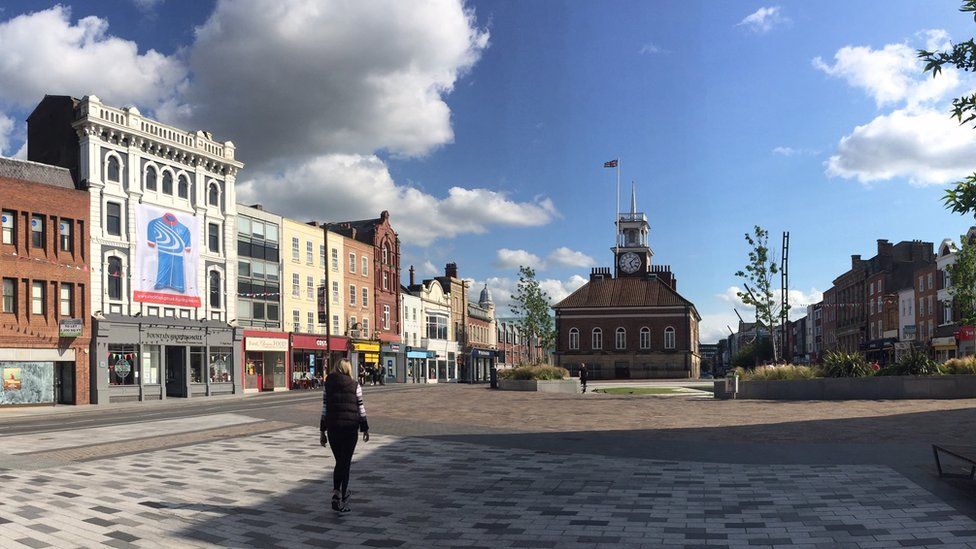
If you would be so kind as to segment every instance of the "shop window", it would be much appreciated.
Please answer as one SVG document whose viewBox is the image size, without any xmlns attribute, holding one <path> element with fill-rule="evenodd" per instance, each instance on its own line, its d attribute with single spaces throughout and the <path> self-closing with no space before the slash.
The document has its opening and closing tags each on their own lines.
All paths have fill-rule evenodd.
<svg viewBox="0 0 976 549">
<path fill-rule="evenodd" d="M 2 278 L 2 312 L 7 313 L 17 313 L 17 296 L 16 292 L 17 288 L 17 283 L 16 279 L 10 278 Z"/>
<path fill-rule="evenodd" d="M 44 248 L 45 244 L 45 221 L 43 216 L 37 215 L 31 215 L 31 246 L 35 248 Z"/>
<path fill-rule="evenodd" d="M 602 330 L 599 328 L 593 328 L 591 336 L 591 349 L 598 350 L 602 349 Z"/>
<path fill-rule="evenodd" d="M 231 374 L 233 362 L 233 357 L 232 348 L 228 347 L 211 347 L 209 359 L 209 375 L 211 383 L 226 383 L 232 381 Z"/>
<path fill-rule="evenodd" d="M 645 350 L 650 349 L 650 331 L 648 327 L 642 327 L 640 331 L 640 348 Z"/>
<path fill-rule="evenodd" d="M 574 327 L 570 329 L 569 334 L 569 349 L 574 350 L 579 350 L 579 336 L 580 334 L 578 329 Z"/>
<path fill-rule="evenodd" d="M 2 226 L 2 244 L 14 244 L 15 226 L 15 215 L 13 211 L 4 210 L 0 215 L 0 226 Z"/>
<path fill-rule="evenodd" d="M 34 315 L 45 315 L 46 313 L 45 293 L 46 283 L 42 281 L 33 281 L 31 287 L 31 313 Z"/>
<path fill-rule="evenodd" d="M 675 329 L 670 326 L 665 329 L 665 349 L 675 349 Z"/>
<path fill-rule="evenodd" d="M 109 299 L 118 300 L 122 300 L 122 263 L 120 258 L 114 257 L 109 257 L 107 268 L 107 291 Z"/>
<path fill-rule="evenodd" d="M 151 167 L 147 167 L 145 174 L 145 189 L 149 191 L 157 191 L 157 172 L 155 168 L 150 166 Z"/>
<path fill-rule="evenodd" d="M 306 241 L 306 265 L 314 265 L 313 254 L 313 243 L 310 241 Z"/>
<path fill-rule="evenodd" d="M 108 359 L 109 381 L 110 385 L 138 385 L 138 375 L 135 366 L 138 362 L 137 346 L 133 345 L 110 345 L 108 347 Z"/>
<path fill-rule="evenodd" d="M 106 205 L 106 230 L 109 235 L 117 236 L 121 236 L 121 204 L 113 202 L 108 202 Z"/>
<path fill-rule="evenodd" d="M 220 228 L 218 224 L 212 223 L 208 223 L 208 247 L 210 252 L 219 253 L 220 249 L 219 243 L 220 241 Z"/>
<path fill-rule="evenodd" d="M 73 222 L 69 219 L 61 219 L 59 222 L 59 246 L 61 251 L 69 253 L 73 252 L 72 225 Z"/>
<path fill-rule="evenodd" d="M 159 375 L 161 360 L 161 347 L 157 345 L 147 345 L 143 346 L 142 365 L 142 383 L 152 385 L 159 384 Z"/>
<path fill-rule="evenodd" d="M 221 274 L 217 271 L 210 271 L 209 280 L 209 299 L 210 307 L 214 309 L 219 309 L 221 306 Z"/>
<path fill-rule="evenodd" d="M 108 156 L 106 163 L 106 178 L 108 181 L 117 183 L 121 181 L 120 172 L 120 161 L 114 156 Z"/>
<path fill-rule="evenodd" d="M 368 308 L 369 294 L 368 288 L 364 287 L 363 289 L 362 287 L 362 307 L 364 308 Z"/>
<path fill-rule="evenodd" d="M 60 306 L 59 310 L 61 318 L 71 318 L 74 314 L 74 285 L 70 283 L 62 283 L 60 286 Z"/>
<path fill-rule="evenodd" d="M 204 347 L 192 346 L 194 347 L 190 347 L 190 383 L 204 383 L 203 373 L 205 349 Z"/>
<path fill-rule="evenodd" d="M 184 199 L 188 199 L 188 189 L 189 185 L 186 176 L 180 174 L 178 182 L 178 196 Z"/>
<path fill-rule="evenodd" d="M 162 179 L 162 193 L 168 195 L 173 195 L 173 176 L 169 171 L 164 171 Z"/>
</svg>

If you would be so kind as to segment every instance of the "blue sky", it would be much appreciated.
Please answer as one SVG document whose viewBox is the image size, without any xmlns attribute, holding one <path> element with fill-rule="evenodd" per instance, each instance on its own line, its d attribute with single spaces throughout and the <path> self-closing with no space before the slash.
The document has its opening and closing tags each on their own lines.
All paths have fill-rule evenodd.
<svg viewBox="0 0 976 549">
<path fill-rule="evenodd" d="M 23 119 L 43 93 L 98 94 L 108 101 L 135 104 L 180 127 L 213 129 L 220 138 L 234 140 L 247 167 L 241 178 L 241 194 L 294 217 L 351 218 L 388 207 L 403 237 L 405 260 L 425 276 L 456 260 L 463 276 L 490 283 L 499 302 L 511 291 L 519 260 L 533 262 L 554 297 L 573 290 L 592 265 L 610 265 L 615 176 L 602 162 L 620 156 L 625 187 L 636 181 L 639 207 L 649 215 L 655 260 L 672 265 L 682 294 L 696 303 L 705 320 L 702 341 L 713 341 L 734 318 L 728 293 L 747 254 L 741 235 L 757 223 L 773 232 L 791 231 L 791 287 L 800 301 L 815 299 L 849 265 L 850 254 L 873 255 L 876 238 L 940 240 L 963 233 L 972 220 L 945 212 L 939 200 L 947 183 L 976 168 L 976 131 L 957 128 L 943 115 L 951 98 L 976 87 L 966 75 L 951 74 L 937 84 L 919 75 L 910 51 L 976 35 L 973 19 L 957 11 L 959 1 L 887 1 L 881 13 L 876 2 L 467 2 L 462 9 L 455 0 L 398 15 L 360 2 L 340 8 L 332 2 L 288 5 L 268 31 L 260 14 L 227 3 L 119 0 L 114 2 L 69 2 L 54 11 L 37 2 L 4 2 L 0 17 L 0 81 L 17 83 L 0 87 L 0 152 L 14 156 L 24 140 Z M 40 74 L 23 76 L 25 58 Z M 121 56 L 116 67 L 105 57 Z"/>
</svg>

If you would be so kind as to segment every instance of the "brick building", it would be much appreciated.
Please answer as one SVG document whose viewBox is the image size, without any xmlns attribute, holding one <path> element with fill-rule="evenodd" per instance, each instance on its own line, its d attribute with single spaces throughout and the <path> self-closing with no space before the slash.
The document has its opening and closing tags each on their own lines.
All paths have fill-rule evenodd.
<svg viewBox="0 0 976 549">
<path fill-rule="evenodd" d="M 939 322 L 939 312 L 937 305 L 938 286 L 936 277 L 938 273 L 937 265 L 933 263 L 919 268 L 913 273 L 916 305 L 915 309 L 916 329 L 919 345 L 930 348 L 936 356 L 944 359 L 950 350 L 955 351 L 957 345 L 953 335 L 938 337 L 936 333 L 936 328 Z"/>
<path fill-rule="evenodd" d="M 89 194 L 84 190 L 77 190 L 69 170 L 31 162 L 0 158 L 0 209 L 2 213 L 2 238 L 0 242 L 0 274 L 2 278 L 2 299 L 0 312 L 0 405 L 55 403 L 70 404 L 88 404 L 90 400 L 90 369 L 89 348 L 91 335 L 89 285 L 90 251 L 88 239 L 89 225 Z"/>
<path fill-rule="evenodd" d="M 614 247 L 615 272 L 612 276 L 610 268 L 594 268 L 587 283 L 554 306 L 556 314 L 556 363 L 576 373 L 581 363 L 586 363 L 593 379 L 634 378 L 696 378 L 700 375 L 699 328 L 700 317 L 693 303 L 681 296 L 676 289 L 676 279 L 669 266 L 651 265 L 652 251 L 648 244 L 649 227 L 646 216 L 636 209 L 636 195 L 632 193 L 630 213 L 619 213 L 617 220 L 617 241 Z"/>
</svg>

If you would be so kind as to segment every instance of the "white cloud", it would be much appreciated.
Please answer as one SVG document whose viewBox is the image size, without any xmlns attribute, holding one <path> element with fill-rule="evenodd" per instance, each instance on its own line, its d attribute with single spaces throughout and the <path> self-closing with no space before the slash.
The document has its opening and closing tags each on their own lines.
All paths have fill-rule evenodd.
<svg viewBox="0 0 976 549">
<path fill-rule="evenodd" d="M 518 268 L 522 266 L 526 266 L 539 269 L 542 262 L 538 256 L 521 249 L 514 250 L 505 248 L 502 248 L 497 251 L 497 257 L 494 265 L 499 268 Z"/>
<path fill-rule="evenodd" d="M 439 269 L 429 260 L 426 260 L 422 265 L 423 273 L 424 275 L 431 276 L 439 275 L 440 273 Z"/>
<path fill-rule="evenodd" d="M 498 316 L 508 316 L 512 314 L 511 307 L 512 301 L 511 297 L 517 291 L 518 279 L 507 277 L 490 277 L 484 280 L 476 280 L 472 287 L 481 288 L 486 282 L 491 292 Z M 574 275 L 564 280 L 552 278 L 537 278 L 541 289 L 549 295 L 551 303 L 554 304 L 566 298 L 574 291 L 586 283 L 587 279 L 578 275 Z"/>
<path fill-rule="evenodd" d="M 835 153 L 826 162 L 826 175 L 858 180 L 863 183 L 903 177 L 918 185 L 941 184 L 959 179 L 976 170 L 976 132 L 967 125 L 961 126 L 944 111 L 925 109 L 920 111 L 900 110 L 877 117 L 866 124 L 858 126 L 848 135 L 842 138 Z"/>
<path fill-rule="evenodd" d="M 0 112 L 0 155 L 10 155 L 10 147 L 12 144 L 12 135 L 14 128 L 14 120 Z"/>
<path fill-rule="evenodd" d="M 546 257 L 546 266 L 560 266 L 578 268 L 584 268 L 592 266 L 596 263 L 595 259 L 579 251 L 576 251 L 564 246 L 554 250 Z"/>
<path fill-rule="evenodd" d="M 137 44 L 108 34 L 108 21 L 95 16 L 84 17 L 72 25 L 70 8 L 58 5 L 47 10 L 21 15 L 0 23 L 0 78 L 0 102 L 26 107 L 33 106 L 47 93 L 81 96 L 93 93 L 110 103 L 121 104 L 137 103 L 150 109 L 171 97 L 186 79 L 186 69 L 180 61 L 152 50 L 140 53 Z"/>
<path fill-rule="evenodd" d="M 145 13 L 153 12 L 156 8 L 162 4 L 166 0 L 132 0 L 133 4 L 141 11 Z"/>
<path fill-rule="evenodd" d="M 771 6 L 760 8 L 740 21 L 737 26 L 743 26 L 755 33 L 761 34 L 766 33 L 778 26 L 787 25 L 792 21 L 783 14 L 779 6 Z"/>
<path fill-rule="evenodd" d="M 262 202 L 267 209 L 297 219 L 337 220 L 376 217 L 383 210 L 391 211 L 391 221 L 405 243 L 426 246 L 438 238 L 449 238 L 461 234 L 483 234 L 492 226 L 531 227 L 547 224 L 557 213 L 551 199 L 541 198 L 534 202 L 517 202 L 500 192 L 482 188 L 468 189 L 453 186 L 444 197 L 436 197 L 415 188 L 396 184 L 383 161 L 375 156 L 331 154 L 316 157 L 281 173 L 252 173 L 238 184 L 239 199 L 243 202 Z"/>
<path fill-rule="evenodd" d="M 665 53 L 667 51 L 652 43 L 645 43 L 640 49 L 638 53 L 642 55 L 651 55 L 661 53 Z"/>
<path fill-rule="evenodd" d="M 790 308 L 790 318 L 795 320 L 805 315 L 807 306 L 822 301 L 822 292 L 815 288 L 811 288 L 808 292 L 797 289 L 790 289 L 788 292 Z M 747 322 L 753 320 L 755 316 L 755 308 L 745 304 L 737 294 L 742 288 L 735 286 L 729 286 L 724 292 L 716 295 L 719 300 L 729 304 L 737 310 Z M 772 291 L 778 308 L 781 292 L 780 288 L 776 288 Z"/>
<path fill-rule="evenodd" d="M 817 150 L 805 148 L 796 148 L 785 146 L 778 146 L 771 150 L 775 154 L 788 157 L 793 156 L 811 156 L 820 153 Z"/>
<path fill-rule="evenodd" d="M 727 313 L 709 314 L 701 314 L 702 319 L 699 325 L 699 338 L 701 343 L 715 343 L 729 335 L 728 326 L 735 330 L 738 328 L 738 319 L 732 311 Z"/>
</svg>

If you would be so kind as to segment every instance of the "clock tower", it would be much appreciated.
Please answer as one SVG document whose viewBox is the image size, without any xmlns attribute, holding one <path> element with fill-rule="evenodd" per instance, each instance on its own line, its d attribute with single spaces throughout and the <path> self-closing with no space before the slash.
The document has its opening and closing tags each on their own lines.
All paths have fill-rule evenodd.
<svg viewBox="0 0 976 549">
<path fill-rule="evenodd" d="M 631 207 L 629 213 L 618 213 L 617 225 L 616 244 L 612 249 L 614 255 L 615 277 L 635 276 L 644 277 L 650 270 L 651 259 L 653 252 L 648 244 L 649 225 L 645 214 L 637 211 L 636 202 L 636 189 L 632 185 Z"/>
</svg>

